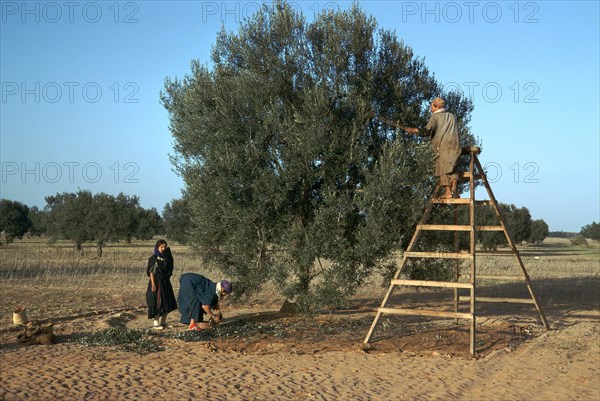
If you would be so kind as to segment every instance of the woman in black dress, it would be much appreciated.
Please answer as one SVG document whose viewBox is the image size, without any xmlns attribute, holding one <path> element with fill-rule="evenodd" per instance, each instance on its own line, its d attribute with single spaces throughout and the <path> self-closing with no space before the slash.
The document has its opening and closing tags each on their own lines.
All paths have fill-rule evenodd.
<svg viewBox="0 0 600 401">
<path fill-rule="evenodd" d="M 154 319 L 154 328 L 160 330 L 165 328 L 168 313 L 178 309 L 177 303 L 170 280 L 173 270 L 174 261 L 169 247 L 166 241 L 161 239 L 156 242 L 153 255 L 148 259 L 147 270 L 147 274 L 150 278 L 146 294 L 146 301 L 148 308 L 148 319 Z"/>
</svg>

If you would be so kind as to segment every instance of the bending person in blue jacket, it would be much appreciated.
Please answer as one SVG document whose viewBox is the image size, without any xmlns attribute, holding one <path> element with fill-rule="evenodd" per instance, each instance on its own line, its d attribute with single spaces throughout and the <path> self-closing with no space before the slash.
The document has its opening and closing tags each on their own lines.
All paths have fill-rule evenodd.
<svg viewBox="0 0 600 401">
<path fill-rule="evenodd" d="M 208 315 L 210 322 L 219 323 L 222 319 L 222 315 L 219 308 L 219 299 L 220 299 L 232 293 L 232 286 L 230 282 L 226 280 L 215 283 L 200 274 L 192 273 L 184 273 L 180 279 L 180 287 L 178 297 L 179 310 L 181 315 L 181 323 L 185 324 L 189 324 L 189 330 L 200 330 L 197 323 L 203 321 L 203 315 Z"/>
</svg>

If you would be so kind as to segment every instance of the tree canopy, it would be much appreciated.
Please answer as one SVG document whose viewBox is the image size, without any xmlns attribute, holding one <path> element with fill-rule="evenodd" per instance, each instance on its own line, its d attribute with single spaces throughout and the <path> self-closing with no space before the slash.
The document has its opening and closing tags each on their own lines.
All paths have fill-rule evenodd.
<svg viewBox="0 0 600 401">
<path fill-rule="evenodd" d="M 433 187 L 433 154 L 427 142 L 398 133 L 372 117 L 379 116 L 413 126 L 424 126 L 429 118 L 429 102 L 438 95 L 446 98 L 450 110 L 458 116 L 463 144 L 474 143 L 467 126 L 473 104 L 459 93 L 445 93 L 421 59 L 391 31 L 379 28 L 355 3 L 349 10 L 323 12 L 310 22 L 284 2 L 274 2 L 243 22 L 237 32 L 220 31 L 212 48 L 210 67 L 197 60 L 191 62 L 191 71 L 183 80 L 167 78 L 161 99 L 170 116 L 170 126 L 174 139 L 173 164 L 185 182 L 184 197 L 189 204 L 192 226 L 188 241 L 195 249 L 239 282 L 236 292 L 256 291 L 265 281 L 274 280 L 285 295 L 298 300 L 341 299 L 355 291 L 375 269 L 383 269 L 391 252 L 406 245 Z"/>
<path fill-rule="evenodd" d="M 164 227 L 167 239 L 174 240 L 184 244 L 188 244 L 188 238 L 191 227 L 191 216 L 187 199 L 174 199 L 164 206 L 162 215 Z"/>
<path fill-rule="evenodd" d="M 600 223 L 592 222 L 592 223 L 585 226 L 581 228 L 580 234 L 587 238 L 589 238 L 596 241 L 600 241 Z"/>
<path fill-rule="evenodd" d="M 527 242 L 533 244 L 538 244 L 542 243 L 549 233 L 549 227 L 547 223 L 542 219 L 539 219 L 531 221 L 531 227 L 529 239 L 528 238 Z"/>
<path fill-rule="evenodd" d="M 0 199 L 0 233 L 4 233 L 5 243 L 11 243 L 16 238 L 21 239 L 27 232 L 32 225 L 32 223 L 28 216 L 29 212 L 29 207 L 20 202 L 6 199 Z"/>
</svg>

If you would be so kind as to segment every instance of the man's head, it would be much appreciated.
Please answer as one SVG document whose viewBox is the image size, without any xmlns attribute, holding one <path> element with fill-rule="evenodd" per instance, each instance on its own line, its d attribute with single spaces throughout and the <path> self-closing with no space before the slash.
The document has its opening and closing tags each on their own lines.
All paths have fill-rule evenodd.
<svg viewBox="0 0 600 401">
<path fill-rule="evenodd" d="M 438 97 L 433 100 L 430 107 L 432 112 L 434 112 L 437 110 L 445 108 L 445 100 L 442 98 Z"/>
<path fill-rule="evenodd" d="M 232 292 L 232 285 L 229 281 L 225 280 L 223 280 L 219 282 L 219 292 L 220 292 L 222 296 L 231 294 Z"/>
</svg>

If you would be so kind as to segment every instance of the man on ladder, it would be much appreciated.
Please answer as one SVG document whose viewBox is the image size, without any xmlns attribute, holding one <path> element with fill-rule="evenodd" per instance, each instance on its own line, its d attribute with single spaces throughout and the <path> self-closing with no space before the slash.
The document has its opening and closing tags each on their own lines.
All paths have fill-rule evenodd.
<svg viewBox="0 0 600 401">
<path fill-rule="evenodd" d="M 426 127 L 421 129 L 404 127 L 397 122 L 393 122 L 380 117 L 377 118 L 392 127 L 404 130 L 408 133 L 423 136 L 430 136 L 436 157 L 436 168 L 435 173 L 440 179 L 439 186 L 445 186 L 445 192 L 442 198 L 451 198 L 456 189 L 458 175 L 455 170 L 456 163 L 461 153 L 470 157 L 468 171 L 461 174 L 463 178 L 468 178 L 470 189 L 468 198 L 460 199 L 439 199 L 435 193 L 431 198 L 418 224 L 386 293 L 363 343 L 369 342 L 379 319 L 384 314 L 411 315 L 441 317 L 470 320 L 470 354 L 476 355 L 476 299 L 482 302 L 497 302 L 534 304 L 540 316 L 541 321 L 545 328 L 549 330 L 549 324 L 535 294 L 530 278 L 523 263 L 518 250 L 508 231 L 499 209 L 497 201 L 477 156 L 482 151 L 478 146 L 472 146 L 461 149 L 455 116 L 445 111 L 445 101 L 437 97 L 431 104 L 432 115 Z M 504 233 L 511 249 L 507 255 L 514 256 L 523 275 L 523 279 L 528 289 L 531 298 L 476 297 L 477 284 L 476 275 L 476 235 L 477 231 L 499 231 Z M 395 286 L 408 286 L 442 288 L 455 288 L 455 308 L 454 312 L 438 309 L 428 310 L 421 308 L 400 308 L 387 306 Z M 469 260 L 470 268 L 469 281 L 458 281 L 458 274 L 455 281 L 416 280 L 399 278 L 403 269 L 411 258 L 421 259 L 426 258 L 440 259 Z M 470 233 L 469 250 L 452 252 L 427 251 L 416 246 L 419 236 L 422 231 L 436 231 L 465 232 Z M 456 209 L 454 224 L 427 224 L 428 220 L 435 204 L 464 205 L 469 206 L 469 224 L 458 224 Z M 499 224 L 495 225 L 478 225 L 476 222 L 475 205 L 492 206 Z M 469 289 L 469 312 L 458 311 L 459 289 Z M 490 200 L 475 200 L 475 180 L 481 180 L 487 191 Z M 488 280 L 515 280 L 514 276 L 500 274 L 484 276 Z"/>
<path fill-rule="evenodd" d="M 461 153 L 458 128 L 455 115 L 445 110 L 445 100 L 438 97 L 431 103 L 430 108 L 432 115 L 427 125 L 423 128 L 413 128 L 401 126 L 398 123 L 379 118 L 392 127 L 400 129 L 410 134 L 422 136 L 429 136 L 436 156 L 435 175 L 439 177 L 440 181 L 440 186 L 444 188 L 444 193 L 441 198 L 451 198 L 458 195 L 456 191 L 458 179 L 455 169 L 456 163 Z"/>
</svg>

